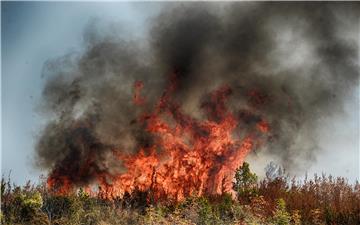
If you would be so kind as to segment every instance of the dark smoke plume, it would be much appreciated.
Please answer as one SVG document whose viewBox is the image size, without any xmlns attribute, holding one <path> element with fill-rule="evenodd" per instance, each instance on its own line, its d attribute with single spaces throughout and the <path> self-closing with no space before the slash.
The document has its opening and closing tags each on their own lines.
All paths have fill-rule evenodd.
<svg viewBox="0 0 360 225">
<path fill-rule="evenodd" d="M 316 131 L 318 120 L 328 115 L 342 112 L 344 101 L 358 85 L 359 73 L 358 61 L 359 43 L 359 3 L 224 3 L 168 3 L 158 16 L 151 21 L 145 42 L 103 34 L 98 35 L 96 28 L 90 27 L 85 31 L 86 49 L 82 55 L 69 55 L 59 59 L 51 60 L 45 65 L 44 74 L 48 79 L 43 94 L 43 111 L 51 115 L 51 119 L 42 132 L 37 145 L 37 164 L 42 168 L 47 168 L 53 173 L 69 176 L 73 183 L 80 185 L 90 183 L 95 175 L 105 172 L 114 173 L 123 170 L 121 163 L 112 158 L 111 152 L 114 147 L 132 153 L 140 146 L 151 145 L 152 139 L 135 120 L 141 111 L 132 102 L 134 81 L 143 80 L 146 99 L 145 107 L 149 110 L 167 83 L 170 75 L 174 73 L 178 74 L 179 88 L 175 95 L 184 111 L 198 118 L 204 117 L 199 109 L 204 95 L 220 85 L 229 85 L 232 90 L 229 105 L 242 122 L 236 135 L 241 135 L 262 117 L 270 122 L 272 135 L 265 146 L 257 151 L 264 151 L 277 156 L 288 170 L 301 168 L 303 161 L 312 162 L 316 149 Z M 85 161 L 90 162 L 90 168 L 84 168 Z M 257 114 L 248 114 L 250 109 Z"/>
</svg>

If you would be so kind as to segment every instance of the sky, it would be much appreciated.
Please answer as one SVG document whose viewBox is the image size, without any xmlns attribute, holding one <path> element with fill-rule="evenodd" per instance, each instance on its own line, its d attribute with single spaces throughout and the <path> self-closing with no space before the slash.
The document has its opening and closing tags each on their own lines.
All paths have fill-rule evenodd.
<svg viewBox="0 0 360 225">
<path fill-rule="evenodd" d="M 71 52 L 80 52 L 82 48 L 84 28 L 92 21 L 97 20 L 106 23 L 116 23 L 127 28 L 127 32 L 133 32 L 135 36 L 142 30 L 147 18 L 157 10 L 157 6 L 147 7 L 146 14 L 137 4 L 121 3 L 102 4 L 94 3 L 53 3 L 39 2 L 35 3 L 27 2 L 2 2 L 1 10 L 2 64 L 2 83 L 1 87 L 2 101 L 2 158 L 1 162 L 2 174 L 8 175 L 11 170 L 11 179 L 17 183 L 24 183 L 27 179 L 37 180 L 40 175 L 46 173 L 33 168 L 33 157 L 34 147 L 39 130 L 44 126 L 46 119 L 38 112 L 37 107 L 40 103 L 41 92 L 46 80 L 42 76 L 42 70 L 45 62 L 50 59 L 62 56 Z"/>
<path fill-rule="evenodd" d="M 16 183 L 23 184 L 29 179 L 36 182 L 41 174 L 46 174 L 46 171 L 40 171 L 33 166 L 34 148 L 39 132 L 46 122 L 46 118 L 38 112 L 38 107 L 41 102 L 41 94 L 46 80 L 42 75 L 43 67 L 47 60 L 57 58 L 72 52 L 81 52 L 84 47 L 83 33 L 86 27 L 95 20 L 103 24 L 111 24 L 121 27 L 120 32 L 132 33 L 134 37 L 143 35 L 148 22 L 161 8 L 161 4 L 121 3 L 87 3 L 55 2 L 51 3 L 41 2 L 1 2 L 1 55 L 2 59 L 1 76 L 1 128 L 1 171 L 6 177 L 11 170 L 11 179 Z M 346 100 L 344 114 L 335 116 L 320 121 L 321 127 L 319 134 L 319 147 L 323 150 L 317 152 L 316 160 L 307 171 L 301 171 L 302 174 L 308 174 L 325 172 L 336 176 L 344 176 L 352 182 L 360 178 L 359 164 L 360 160 L 359 151 L 359 89 L 358 87 L 351 97 Z M 261 157 L 262 152 L 257 158 L 253 156 L 248 159 L 256 172 L 261 174 L 269 161 L 269 157 Z"/>
</svg>

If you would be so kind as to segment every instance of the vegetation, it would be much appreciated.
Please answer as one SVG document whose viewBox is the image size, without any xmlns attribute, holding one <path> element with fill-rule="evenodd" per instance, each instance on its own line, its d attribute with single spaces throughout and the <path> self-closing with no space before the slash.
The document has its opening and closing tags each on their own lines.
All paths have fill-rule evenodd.
<svg viewBox="0 0 360 225">
<path fill-rule="evenodd" d="M 290 179 L 279 170 L 274 174 L 259 182 L 257 176 L 249 170 L 249 164 L 245 163 L 236 172 L 234 184 L 235 197 L 229 194 L 225 194 L 221 196 L 205 196 L 199 197 L 191 196 L 179 203 L 166 203 L 150 204 L 147 200 L 147 193 L 137 192 L 120 199 L 109 201 L 96 197 L 90 196 L 81 189 L 76 193 L 65 196 L 54 195 L 48 192 L 44 184 L 38 185 L 31 185 L 29 181 L 24 187 L 11 184 L 10 179 L 1 179 L 1 212 L 0 216 L 1 224 L 29 224 L 40 225 L 44 224 L 61 225 L 81 225 L 154 224 L 240 224 L 267 224 L 272 225 L 303 224 L 307 225 L 326 224 L 351 225 L 360 223 L 360 184 L 349 185 L 344 178 L 320 177 L 315 175 L 313 179 L 300 182 Z"/>
</svg>

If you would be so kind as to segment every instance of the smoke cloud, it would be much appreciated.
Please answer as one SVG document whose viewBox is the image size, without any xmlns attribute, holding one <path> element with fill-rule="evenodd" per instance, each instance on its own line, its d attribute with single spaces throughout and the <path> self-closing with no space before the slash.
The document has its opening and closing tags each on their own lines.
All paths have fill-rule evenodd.
<svg viewBox="0 0 360 225">
<path fill-rule="evenodd" d="M 130 39 L 99 32 L 94 26 L 89 26 L 84 33 L 85 51 L 81 54 L 70 54 L 61 58 L 50 60 L 45 64 L 43 73 L 47 80 L 43 93 L 42 111 L 52 117 L 41 133 L 36 147 L 37 155 L 36 162 L 39 167 L 48 169 L 53 173 L 69 176 L 76 185 L 90 184 L 96 175 L 106 172 L 112 174 L 124 170 L 122 163 L 112 157 L 112 149 L 116 148 L 128 153 L 135 153 L 139 147 L 151 145 L 152 139 L 135 120 L 141 112 L 133 103 L 134 82 L 140 80 L 144 82 L 143 92 L 146 96 L 145 109 L 149 111 L 166 86 L 170 75 L 175 72 L 178 76 L 178 88 L 175 97 L 184 111 L 197 118 L 205 117 L 199 109 L 207 93 L 222 85 L 229 85 L 232 91 L 228 105 L 241 121 L 235 135 L 241 136 L 261 118 L 266 118 L 271 128 L 271 135 L 264 146 L 255 150 L 252 154 L 263 151 L 278 158 L 283 166 L 289 171 L 304 168 L 314 160 L 315 151 L 319 150 L 316 131 L 319 120 L 329 115 L 342 113 L 344 101 L 358 85 L 359 73 L 358 57 L 359 13 L 359 4 L 355 3 L 238 3 L 170 3 L 165 5 L 161 13 L 151 20 L 145 40 Z M 91 159 L 90 168 L 84 168 L 85 161 Z"/>
</svg>

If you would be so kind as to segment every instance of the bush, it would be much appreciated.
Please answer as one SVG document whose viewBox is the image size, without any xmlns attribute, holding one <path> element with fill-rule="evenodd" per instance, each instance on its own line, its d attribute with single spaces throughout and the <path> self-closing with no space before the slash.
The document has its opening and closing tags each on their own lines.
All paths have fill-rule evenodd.
<svg viewBox="0 0 360 225">
<path fill-rule="evenodd" d="M 277 200 L 277 204 L 276 209 L 273 216 L 272 221 L 274 224 L 279 225 L 289 225 L 290 223 L 290 219 L 291 219 L 290 215 L 286 210 L 286 204 L 284 200 L 285 199 L 281 199 L 281 198 Z"/>
<path fill-rule="evenodd" d="M 242 166 L 236 170 L 235 175 L 235 181 L 233 184 L 233 188 L 234 190 L 237 194 L 238 199 L 244 201 L 245 203 L 249 202 L 251 197 L 257 196 L 258 192 L 257 185 L 257 178 L 256 174 L 251 172 L 249 166 L 248 162 L 244 162 Z"/>
<path fill-rule="evenodd" d="M 128 194 L 121 199 L 105 200 L 98 196 L 91 196 L 81 189 L 76 193 L 65 195 L 56 195 L 47 191 L 45 183 L 35 186 L 28 183 L 23 186 L 17 186 L 10 183 L 10 179 L 1 181 L 1 209 L 0 216 L 1 224 L 10 225 L 26 225 L 30 224 L 41 225 L 49 224 L 54 225 L 98 225 L 147 224 L 179 224 L 183 225 L 204 224 L 218 225 L 229 224 L 246 224 L 283 225 L 287 224 L 298 225 L 302 224 L 306 225 L 335 224 L 347 225 L 360 224 L 360 184 L 349 185 L 344 178 L 321 177 L 315 176 L 314 179 L 298 182 L 278 173 L 270 179 L 265 179 L 258 183 L 256 175 L 251 172 L 248 164 L 244 163 L 242 167 L 238 169 L 235 177 L 234 188 L 237 193 L 238 198 L 234 199 L 231 194 L 224 194 L 220 196 L 190 196 L 180 203 L 168 202 L 157 203 L 149 201 L 147 192 L 138 191 L 132 194 Z"/>
</svg>

